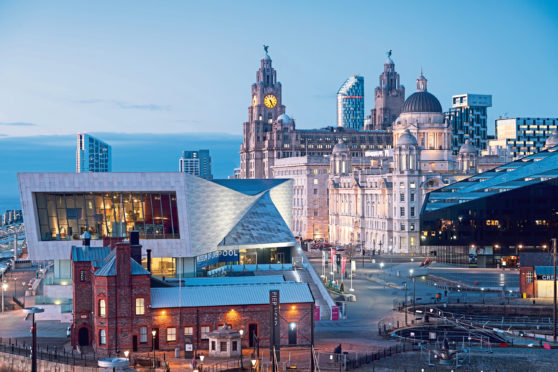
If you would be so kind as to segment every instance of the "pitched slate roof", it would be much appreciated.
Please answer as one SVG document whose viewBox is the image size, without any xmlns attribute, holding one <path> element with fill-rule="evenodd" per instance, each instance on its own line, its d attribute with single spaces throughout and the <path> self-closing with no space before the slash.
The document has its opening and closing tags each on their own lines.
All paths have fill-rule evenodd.
<svg viewBox="0 0 558 372">
<path fill-rule="evenodd" d="M 97 276 L 116 276 L 116 256 L 112 255 L 108 260 L 103 266 L 103 267 L 96 271 L 95 274 Z M 138 263 L 134 260 L 130 258 L 131 264 L 131 275 L 150 275 L 150 273 Z"/>
<path fill-rule="evenodd" d="M 523 267 L 548 266 L 553 265 L 553 258 L 551 254 L 542 252 L 527 252 L 523 253 L 520 253 L 519 256 L 520 265 Z"/>
<path fill-rule="evenodd" d="M 71 257 L 73 262 L 85 262 L 89 261 L 92 262 L 92 265 L 97 268 L 102 266 L 105 259 L 110 253 L 110 247 L 90 247 L 72 246 Z"/>
<path fill-rule="evenodd" d="M 260 305 L 269 304 L 269 294 L 270 290 L 280 290 L 280 303 L 284 304 L 295 303 L 313 303 L 314 299 L 311 293 L 307 283 L 285 282 L 281 283 L 244 284 L 228 285 L 202 286 L 196 286 L 177 288 L 151 288 L 151 308 L 193 307 L 228 306 L 253 305 Z"/>
</svg>

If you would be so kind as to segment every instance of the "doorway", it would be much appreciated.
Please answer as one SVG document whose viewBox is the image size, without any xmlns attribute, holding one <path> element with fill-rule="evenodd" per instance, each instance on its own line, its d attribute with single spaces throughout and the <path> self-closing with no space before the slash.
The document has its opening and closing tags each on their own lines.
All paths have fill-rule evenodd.
<svg viewBox="0 0 558 372">
<path fill-rule="evenodd" d="M 258 328 L 257 324 L 251 323 L 253 324 L 249 324 L 249 347 L 254 347 L 255 345 L 255 335 L 257 338 L 257 328 Z"/>
<path fill-rule="evenodd" d="M 277 252 L 277 263 L 280 264 L 284 264 L 285 258 L 285 254 L 283 252 L 279 252 L 278 254 Z"/>
<path fill-rule="evenodd" d="M 158 328 L 154 328 L 151 330 L 155 331 L 155 336 L 153 338 L 153 347 L 155 350 L 159 350 L 159 330 Z"/>
<path fill-rule="evenodd" d="M 83 327 L 79 329 L 78 336 L 78 342 L 80 346 L 88 346 L 89 344 L 89 332 L 88 328 L 84 327 Z"/>
<path fill-rule="evenodd" d="M 137 341 L 137 335 L 133 335 L 132 350 L 133 352 L 137 352 L 138 348 Z"/>
<path fill-rule="evenodd" d="M 297 324 L 298 323 L 294 322 L 289 323 L 288 339 L 289 345 L 293 345 L 297 343 Z"/>
</svg>

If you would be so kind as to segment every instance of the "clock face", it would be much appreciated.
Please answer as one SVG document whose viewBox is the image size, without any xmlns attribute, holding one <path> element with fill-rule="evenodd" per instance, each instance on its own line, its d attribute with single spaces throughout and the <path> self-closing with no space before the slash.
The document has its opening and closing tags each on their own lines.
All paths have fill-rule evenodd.
<svg viewBox="0 0 558 372">
<path fill-rule="evenodd" d="M 272 94 L 268 94 L 270 95 L 265 96 L 264 101 L 265 106 L 269 108 L 273 108 L 275 107 L 277 103 L 277 98 Z"/>
</svg>

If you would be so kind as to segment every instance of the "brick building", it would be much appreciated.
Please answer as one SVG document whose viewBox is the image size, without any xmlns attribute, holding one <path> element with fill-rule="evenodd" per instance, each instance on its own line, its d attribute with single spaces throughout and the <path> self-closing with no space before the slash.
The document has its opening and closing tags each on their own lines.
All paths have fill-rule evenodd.
<svg viewBox="0 0 558 372">
<path fill-rule="evenodd" d="M 184 349 L 186 344 L 192 344 L 194 350 L 209 350 L 207 334 L 225 324 L 244 332 L 242 343 L 244 347 L 254 346 L 254 334 L 258 336 L 261 347 L 269 346 L 270 325 L 271 321 L 269 298 L 271 290 L 280 290 L 280 344 L 309 344 L 313 325 L 314 301 L 307 283 L 286 282 L 282 276 L 273 276 L 266 280 L 259 277 L 185 279 L 179 287 L 152 277 L 149 271 L 140 265 L 141 247 L 132 233 L 132 243 L 115 238 L 105 241 L 111 246 L 101 247 L 91 247 L 85 234 L 83 247 L 72 247 L 72 264 L 74 299 L 73 303 L 72 346 L 92 345 L 99 354 L 116 354 L 125 350 L 147 352 L 153 349 L 160 350 Z"/>
</svg>

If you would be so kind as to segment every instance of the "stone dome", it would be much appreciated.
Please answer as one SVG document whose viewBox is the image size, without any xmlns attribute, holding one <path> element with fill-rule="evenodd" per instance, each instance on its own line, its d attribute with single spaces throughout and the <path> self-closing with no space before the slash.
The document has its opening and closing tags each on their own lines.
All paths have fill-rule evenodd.
<svg viewBox="0 0 558 372">
<path fill-rule="evenodd" d="M 280 121 L 284 124 L 288 124 L 293 120 L 288 115 L 284 113 L 285 114 L 281 114 L 277 119 L 278 123 Z"/>
<path fill-rule="evenodd" d="M 459 153 L 462 154 L 473 153 L 477 153 L 477 150 L 474 145 L 472 145 L 470 140 L 468 139 L 467 139 L 464 144 L 460 146 Z"/>
<path fill-rule="evenodd" d="M 546 140 L 545 144 L 545 148 L 549 148 L 553 147 L 558 146 L 558 131 L 554 131 Z"/>
<path fill-rule="evenodd" d="M 348 152 L 349 152 L 349 148 L 348 148 L 347 144 L 344 143 L 343 140 L 340 139 L 338 143 L 333 147 L 333 154 Z"/>
<path fill-rule="evenodd" d="M 402 113 L 425 112 L 442 113 L 442 107 L 438 99 L 432 94 L 426 91 L 420 91 L 414 93 L 408 97 L 405 101 L 402 109 Z"/>
<path fill-rule="evenodd" d="M 415 137 L 410 133 L 409 129 L 406 129 L 402 135 L 397 139 L 397 147 L 405 145 L 410 146 L 416 146 L 419 144 L 418 143 Z"/>
</svg>

